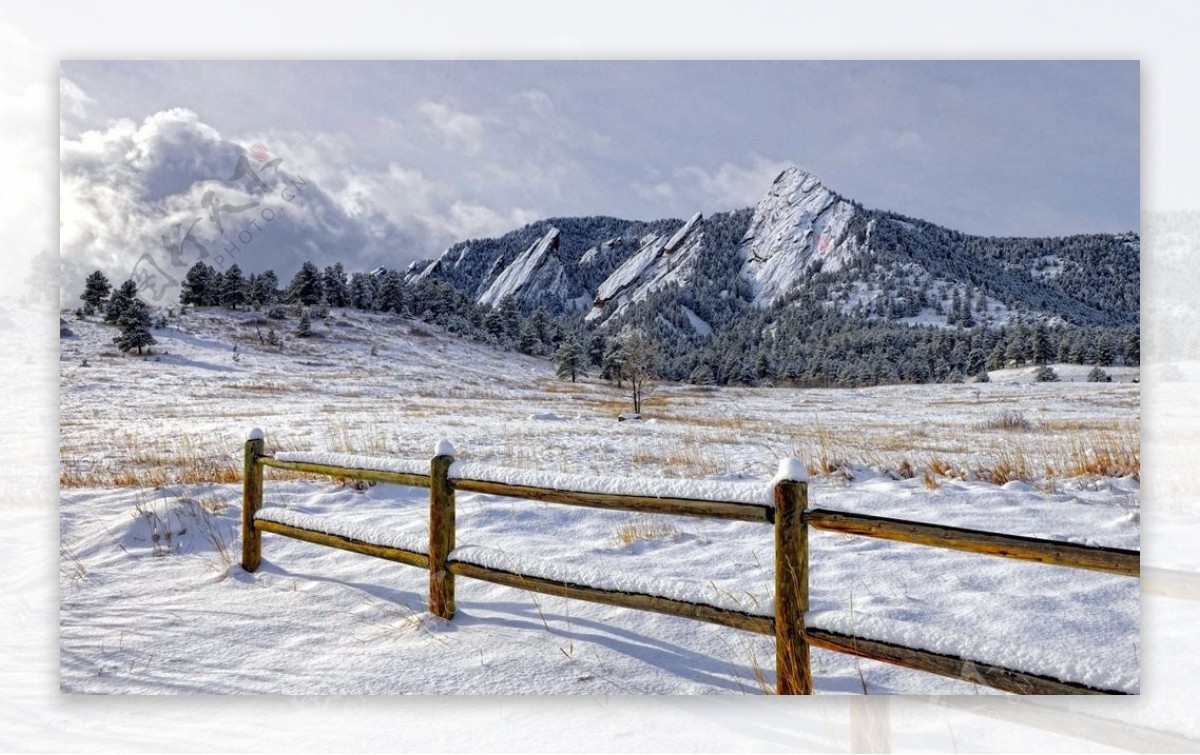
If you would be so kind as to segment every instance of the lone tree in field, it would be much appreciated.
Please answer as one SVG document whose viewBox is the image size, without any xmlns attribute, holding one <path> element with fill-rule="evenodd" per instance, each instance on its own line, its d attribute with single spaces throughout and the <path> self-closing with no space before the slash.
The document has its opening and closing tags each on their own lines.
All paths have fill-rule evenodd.
<svg viewBox="0 0 1200 755">
<path fill-rule="evenodd" d="M 148 347 L 156 342 L 150 332 L 151 319 L 148 307 L 139 299 L 133 298 L 124 308 L 118 322 L 122 332 L 112 340 L 121 352 L 127 352 L 136 348 L 138 354 L 141 355 L 143 347 Z"/>
<path fill-rule="evenodd" d="M 85 303 L 84 314 L 92 314 L 98 311 L 101 305 L 111 292 L 112 287 L 108 279 L 100 270 L 96 270 L 86 278 L 84 291 L 80 299 Z"/>
<path fill-rule="evenodd" d="M 586 361 L 581 344 L 575 336 L 570 336 L 564 341 L 555 354 L 556 370 L 557 377 L 564 380 L 569 378 L 574 384 L 579 376 L 586 376 Z"/>
<path fill-rule="evenodd" d="M 620 369 L 627 385 L 626 394 L 631 399 L 634 413 L 641 413 L 644 399 L 651 393 L 657 382 L 661 361 L 659 344 L 639 331 L 632 331 L 622 339 L 622 349 L 624 356 L 624 361 Z"/>
</svg>

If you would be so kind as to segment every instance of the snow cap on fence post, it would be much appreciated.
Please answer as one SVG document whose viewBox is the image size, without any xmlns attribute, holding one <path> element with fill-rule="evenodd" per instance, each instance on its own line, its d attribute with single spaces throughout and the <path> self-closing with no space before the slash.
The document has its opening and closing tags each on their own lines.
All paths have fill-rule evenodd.
<svg viewBox="0 0 1200 755">
<path fill-rule="evenodd" d="M 251 429 L 248 436 L 248 440 L 264 440 L 264 433 L 262 429 L 256 427 Z"/>
<path fill-rule="evenodd" d="M 438 441 L 435 448 L 435 456 L 450 456 L 452 457 L 456 455 L 456 451 L 450 440 L 443 439 Z"/>
<path fill-rule="evenodd" d="M 777 483 L 782 481 L 803 482 L 808 482 L 808 474 L 806 464 L 802 461 L 796 458 L 786 458 L 780 460 L 778 470 L 773 482 Z"/>
</svg>

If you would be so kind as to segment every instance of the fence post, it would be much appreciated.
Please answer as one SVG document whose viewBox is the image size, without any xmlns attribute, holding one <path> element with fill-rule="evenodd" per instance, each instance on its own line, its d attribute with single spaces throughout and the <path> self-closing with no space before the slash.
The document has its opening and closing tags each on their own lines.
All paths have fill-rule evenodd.
<svg viewBox="0 0 1200 755">
<path fill-rule="evenodd" d="M 261 533 L 254 527 L 254 517 L 263 504 L 263 468 L 258 460 L 264 453 L 265 444 L 263 431 L 255 427 L 250 433 L 244 449 L 244 472 L 242 514 L 242 568 L 248 572 L 253 572 L 259 567 L 261 560 Z"/>
<path fill-rule="evenodd" d="M 454 575 L 447 569 L 447 560 L 455 545 L 455 491 L 448 477 L 449 468 L 454 461 L 454 447 L 447 441 L 440 441 L 437 446 L 434 457 L 431 461 L 430 494 L 429 566 L 430 572 L 429 609 L 433 614 L 445 619 L 452 619 L 455 612 Z"/>
<path fill-rule="evenodd" d="M 808 527 L 803 515 L 808 504 L 806 468 L 801 461 L 786 458 L 781 463 L 774 490 L 775 512 L 775 623 L 777 694 L 812 694 L 812 683 L 809 646 L 806 635 L 805 614 L 808 609 Z"/>
</svg>

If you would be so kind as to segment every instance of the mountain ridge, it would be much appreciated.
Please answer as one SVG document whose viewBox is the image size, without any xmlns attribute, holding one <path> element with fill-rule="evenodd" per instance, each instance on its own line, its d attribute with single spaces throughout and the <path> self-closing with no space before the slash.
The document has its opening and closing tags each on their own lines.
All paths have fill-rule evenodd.
<svg viewBox="0 0 1200 755">
<path fill-rule="evenodd" d="M 1129 325 L 1138 322 L 1140 279 L 1138 234 L 1080 234 L 1062 237 L 988 237 L 971 235 L 887 210 L 869 210 L 827 187 L 816 175 L 793 166 L 781 172 L 752 209 L 647 222 L 605 217 L 549 218 L 495 238 L 457 243 L 439 257 L 411 268 L 407 280 L 443 279 L 482 305 L 495 307 L 508 295 L 523 312 L 539 308 L 568 317 L 579 316 L 591 327 L 620 327 L 639 304 L 665 288 L 702 290 L 722 299 L 733 299 L 740 311 L 763 310 L 794 294 L 820 299 L 825 307 L 853 319 L 950 328 L 981 323 L 992 329 L 1018 322 L 1051 325 Z M 669 306 L 697 315 L 680 294 Z M 725 325 L 704 320 L 709 330 Z"/>
</svg>

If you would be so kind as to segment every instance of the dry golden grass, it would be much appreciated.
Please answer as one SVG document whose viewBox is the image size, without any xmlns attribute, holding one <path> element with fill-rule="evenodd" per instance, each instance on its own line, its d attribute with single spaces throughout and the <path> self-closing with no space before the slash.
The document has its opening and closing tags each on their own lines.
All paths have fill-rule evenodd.
<svg viewBox="0 0 1200 755">
<path fill-rule="evenodd" d="M 614 532 L 614 540 L 618 545 L 627 546 L 639 541 L 648 541 L 672 539 L 680 535 L 680 531 L 670 521 L 663 518 L 650 515 L 632 515 Z"/>
<path fill-rule="evenodd" d="M 1065 476 L 1100 476 L 1117 477 L 1128 476 L 1140 480 L 1140 438 L 1135 434 L 1120 435 L 1115 433 L 1103 433 L 1098 435 L 1072 438 L 1069 460 L 1063 465 Z"/>
<path fill-rule="evenodd" d="M 159 488 L 171 484 L 217 483 L 222 484 L 240 483 L 242 479 L 242 462 L 226 449 L 222 440 L 214 436 L 196 436 L 186 435 L 164 440 L 156 439 L 152 442 L 130 431 L 110 435 L 105 449 L 108 459 L 102 463 L 63 455 L 60 461 L 60 486 L 65 488 L 82 487 L 142 487 Z"/>
<path fill-rule="evenodd" d="M 947 477 L 952 476 L 954 472 L 953 466 L 947 461 L 939 457 L 935 456 L 929 460 L 928 467 L 928 471 L 936 476 Z"/>
<path fill-rule="evenodd" d="M 1031 422 L 1024 430 L 1019 417 L 1013 422 L 997 419 L 998 424 L 946 425 L 919 428 L 888 425 L 835 429 L 817 422 L 794 431 L 790 437 L 794 457 L 805 460 L 811 475 L 826 476 L 840 473 L 850 465 L 873 466 L 889 470 L 900 478 L 924 477 L 927 487 L 940 487 L 937 478 L 976 478 L 1001 484 L 1015 480 L 1030 483 L 1052 483 L 1054 479 L 1087 476 L 1129 476 L 1140 479 L 1140 444 L 1137 422 L 1125 420 L 1060 420 Z"/>
<path fill-rule="evenodd" d="M 733 472 L 733 460 L 737 456 L 729 451 L 728 438 L 721 433 L 696 430 L 688 430 L 679 434 L 657 439 L 639 446 L 630 454 L 629 459 L 636 472 L 660 476 L 683 478 L 707 477 L 716 474 Z"/>
<path fill-rule="evenodd" d="M 688 414 L 669 417 L 669 421 L 676 424 L 725 430 L 731 430 L 739 434 L 748 433 L 755 433 L 766 435 L 775 433 L 779 428 L 777 423 L 762 419 L 755 418 L 736 413 L 716 415 L 717 416 Z"/>
<path fill-rule="evenodd" d="M 538 380 L 537 387 L 542 391 L 549 394 L 561 394 L 582 395 L 594 393 L 597 390 L 595 386 L 584 383 L 575 383 L 559 380 L 547 380 Z"/>
<path fill-rule="evenodd" d="M 999 455 L 989 463 L 982 464 L 972 470 L 977 477 L 997 485 L 1002 485 L 1009 482 L 1018 481 L 1028 483 L 1034 481 L 1035 477 L 1024 451 L 1019 447 L 1002 450 Z"/>
</svg>

